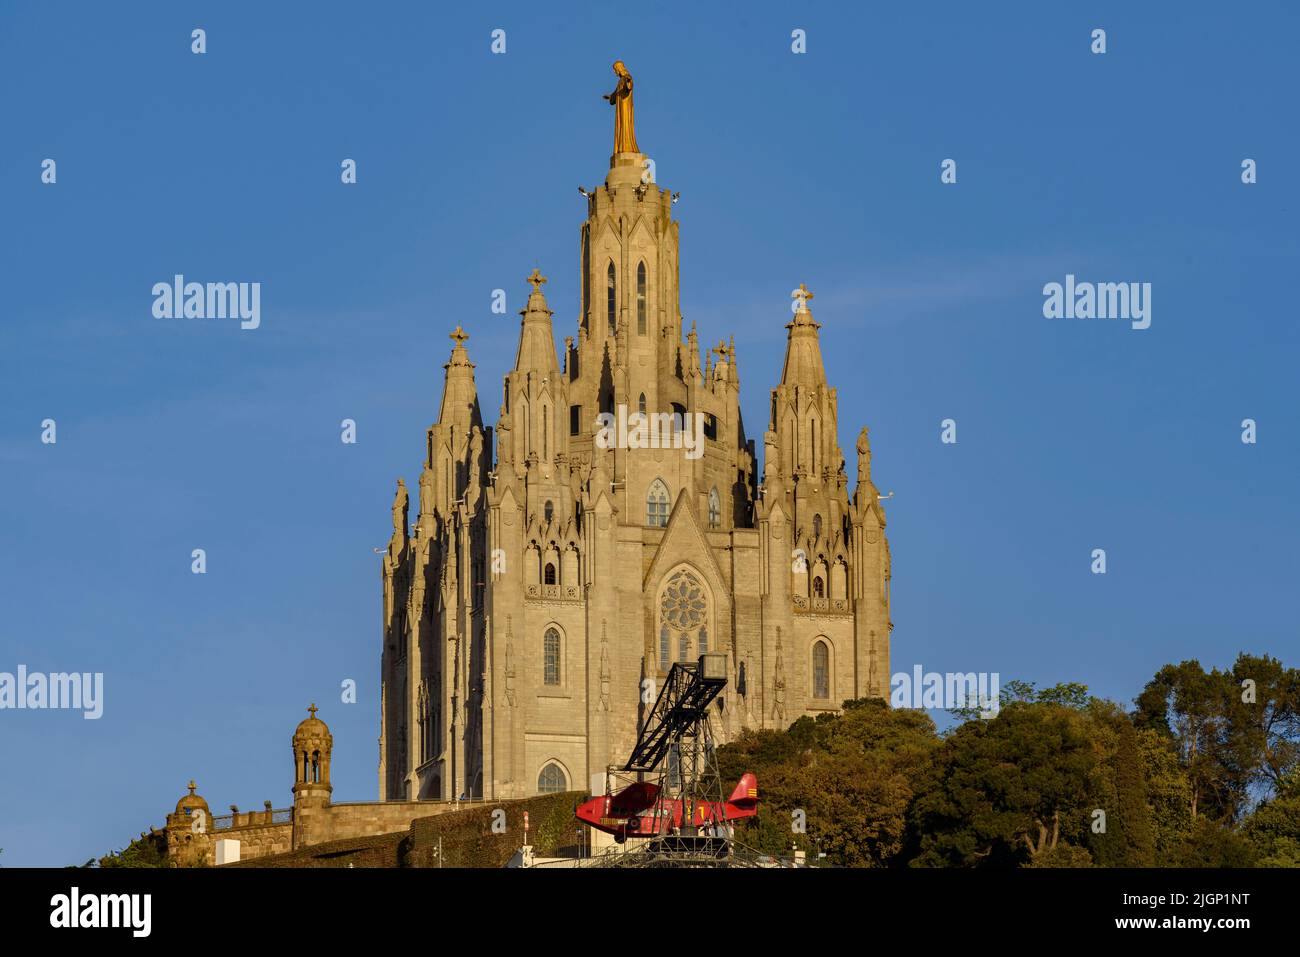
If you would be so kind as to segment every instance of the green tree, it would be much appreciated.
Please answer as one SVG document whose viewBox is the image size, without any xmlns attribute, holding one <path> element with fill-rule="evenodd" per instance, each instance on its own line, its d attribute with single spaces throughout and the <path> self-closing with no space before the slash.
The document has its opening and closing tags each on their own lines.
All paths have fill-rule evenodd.
<svg viewBox="0 0 1300 957">
<path fill-rule="evenodd" d="M 98 859 L 98 866 L 102 868 L 150 868 L 167 866 L 166 849 L 166 836 L 160 831 L 151 831 L 140 836 L 124 849 L 109 854 Z M 95 862 L 91 860 L 85 866 L 93 866 Z"/>
<path fill-rule="evenodd" d="M 1256 858 L 1256 848 L 1243 836 L 1226 823 L 1212 820 L 1202 816 L 1194 821 L 1187 839 L 1175 855 L 1174 862 L 1177 866 L 1200 868 L 1241 868 L 1254 866 Z"/>
<path fill-rule="evenodd" d="M 1097 757 L 1089 738 L 1086 715 L 1063 704 L 1010 701 L 993 719 L 969 721 L 956 729 L 940 748 L 908 816 L 914 854 L 913 866 L 1018 866 L 1060 846 L 1063 837 L 1081 837 L 1085 830 L 1087 794 Z"/>
<path fill-rule="evenodd" d="M 1257 867 L 1300 867 L 1300 769 L 1293 769 L 1290 774 L 1279 782 L 1274 796 L 1258 805 L 1244 823 L 1243 834 L 1255 850 Z"/>
<path fill-rule="evenodd" d="M 1208 813 L 1214 819 L 1232 820 L 1245 800 L 1249 775 L 1242 772 L 1230 753 L 1228 712 L 1232 695 L 1231 677 L 1215 669 L 1207 673 L 1196 659 L 1166 666 L 1153 677 L 1137 700 L 1135 719 L 1140 726 L 1163 729 L 1172 735 L 1189 782 L 1189 812 L 1194 821 L 1199 814 Z"/>
<path fill-rule="evenodd" d="M 1155 865 L 1160 866 L 1174 866 L 1181 848 L 1191 831 L 1190 786 L 1186 772 L 1181 763 L 1173 737 L 1168 731 L 1150 727 L 1137 730 L 1136 736 L 1140 754 L 1155 846 Z"/>
<path fill-rule="evenodd" d="M 1155 842 L 1142 755 L 1137 732 L 1126 714 L 1114 704 L 1094 699 L 1089 710 L 1092 738 L 1098 757 L 1093 776 L 1092 803 L 1087 843 L 1097 864 L 1108 867 L 1149 867 L 1155 864 Z"/>
<path fill-rule="evenodd" d="M 719 768 L 726 782 L 752 770 L 758 779 L 761 799 L 759 815 L 736 834 L 741 841 L 769 853 L 784 853 L 794 844 L 812 853 L 825 853 L 829 863 L 845 866 L 889 866 L 903 849 L 907 809 L 914 794 L 913 784 L 929 761 L 930 752 L 940 743 L 932 721 L 923 711 L 890 708 L 880 700 L 845 701 L 844 713 L 799 719 L 787 732 L 749 732 L 719 750 Z M 807 829 L 802 835 L 795 830 L 800 823 Z"/>
<path fill-rule="evenodd" d="M 1233 693 L 1229 700 L 1229 736 L 1234 762 L 1251 781 L 1272 790 L 1300 765 L 1300 669 L 1286 668 L 1275 658 L 1241 653 L 1234 663 L 1232 671 Z"/>
</svg>

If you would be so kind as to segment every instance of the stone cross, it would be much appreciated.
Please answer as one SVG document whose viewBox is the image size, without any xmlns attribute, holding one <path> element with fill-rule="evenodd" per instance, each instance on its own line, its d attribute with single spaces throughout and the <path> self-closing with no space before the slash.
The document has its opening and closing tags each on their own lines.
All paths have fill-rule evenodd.
<svg viewBox="0 0 1300 957">
<path fill-rule="evenodd" d="M 190 795 L 194 795 L 196 788 L 196 783 L 192 778 L 189 782 L 188 787 Z"/>
<path fill-rule="evenodd" d="M 814 299 L 814 294 L 808 290 L 805 284 L 801 283 L 798 288 L 792 292 L 792 298 L 799 300 L 798 312 L 804 313 L 808 311 L 808 300 Z"/>
<path fill-rule="evenodd" d="M 467 333 L 464 332 L 462 327 L 459 324 L 454 331 L 448 336 L 456 342 L 457 347 L 461 346 L 469 337 Z"/>
<path fill-rule="evenodd" d="M 538 268 L 534 268 L 531 274 L 526 280 L 533 285 L 534 292 L 540 292 L 540 287 L 548 281 L 546 277 L 542 276 Z"/>
<path fill-rule="evenodd" d="M 315 718 L 316 713 L 319 709 L 312 703 L 308 710 L 312 718 Z"/>
</svg>

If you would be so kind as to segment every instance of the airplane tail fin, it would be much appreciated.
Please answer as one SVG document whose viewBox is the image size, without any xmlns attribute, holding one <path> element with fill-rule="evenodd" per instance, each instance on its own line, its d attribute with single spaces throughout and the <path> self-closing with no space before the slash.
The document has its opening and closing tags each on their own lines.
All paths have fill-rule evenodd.
<svg viewBox="0 0 1300 957">
<path fill-rule="evenodd" d="M 729 798 L 728 803 L 740 809 L 750 809 L 756 807 L 758 800 L 758 786 L 754 773 L 746 772 L 741 777 L 736 787 Z"/>
</svg>

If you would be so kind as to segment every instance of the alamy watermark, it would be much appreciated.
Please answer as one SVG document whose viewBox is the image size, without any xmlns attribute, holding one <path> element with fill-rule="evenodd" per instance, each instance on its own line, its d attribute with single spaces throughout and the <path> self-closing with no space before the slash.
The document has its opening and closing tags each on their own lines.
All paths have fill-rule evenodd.
<svg viewBox="0 0 1300 957">
<path fill-rule="evenodd" d="M 1000 709 L 1000 673 L 950 673 L 924 672 L 922 665 L 916 664 L 912 671 L 895 673 L 891 678 L 891 706 L 897 708 L 959 710 L 978 708 L 980 717 L 985 719 L 996 718 Z"/>
<path fill-rule="evenodd" d="M 41 709 L 82 710 L 84 719 L 93 720 L 100 718 L 103 712 L 103 673 L 52 673 L 28 672 L 26 665 L 18 665 L 16 673 L 0 672 L 0 710 Z"/>
<path fill-rule="evenodd" d="M 55 894 L 50 900 L 51 912 L 49 921 L 52 928 L 61 929 L 92 928 L 129 929 L 135 938 L 148 937 L 151 932 L 151 895 L 147 893 L 83 894 L 77 886 L 72 886 L 67 894 Z"/>
<path fill-rule="evenodd" d="M 1130 321 L 1133 329 L 1148 329 L 1151 323 L 1151 282 L 1077 282 L 1074 274 L 1067 274 L 1064 283 L 1050 282 L 1043 286 L 1043 317 L 1050 319 L 1114 319 Z"/>
<path fill-rule="evenodd" d="M 260 325 L 260 282 L 186 282 L 183 275 L 176 274 L 171 283 L 159 282 L 152 287 L 153 303 L 152 311 L 155 318 L 240 319 L 241 329 L 257 329 Z"/>
<path fill-rule="evenodd" d="M 616 413 L 603 412 L 597 416 L 595 442 L 600 449 L 620 448 L 629 449 L 685 449 L 685 458 L 694 460 L 703 456 L 705 435 L 704 413 L 661 413 L 629 412 L 625 405 L 619 405 Z"/>
</svg>

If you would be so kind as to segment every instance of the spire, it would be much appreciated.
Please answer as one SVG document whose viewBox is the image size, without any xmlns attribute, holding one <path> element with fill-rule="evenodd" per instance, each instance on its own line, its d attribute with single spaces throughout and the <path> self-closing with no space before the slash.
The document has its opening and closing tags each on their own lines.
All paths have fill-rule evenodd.
<svg viewBox="0 0 1300 957">
<path fill-rule="evenodd" d="M 527 279 L 533 288 L 528 298 L 527 307 L 520 313 L 523 318 L 514 371 L 519 372 L 533 371 L 546 373 L 559 371 L 551 322 L 552 313 L 540 288 L 547 280 L 536 267 Z"/>
<path fill-rule="evenodd" d="M 455 344 L 448 362 L 444 365 L 445 381 L 439 418 L 439 424 L 456 426 L 458 432 L 463 432 L 471 426 L 481 426 L 482 422 L 473 372 L 474 367 L 463 344 L 469 337 L 459 325 L 450 335 Z"/>
<path fill-rule="evenodd" d="M 785 326 L 789 331 L 781 381 L 781 385 L 813 387 L 826 385 L 825 371 L 817 331 L 821 326 L 815 322 L 807 302 L 814 297 L 802 282 L 791 295 L 798 303 L 793 320 Z"/>
</svg>

